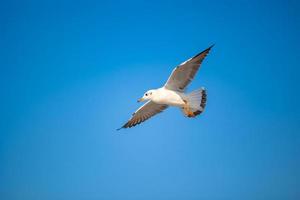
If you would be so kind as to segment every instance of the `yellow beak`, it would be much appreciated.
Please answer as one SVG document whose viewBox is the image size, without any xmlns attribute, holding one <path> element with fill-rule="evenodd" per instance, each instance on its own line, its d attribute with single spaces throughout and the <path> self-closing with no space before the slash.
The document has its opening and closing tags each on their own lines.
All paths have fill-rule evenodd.
<svg viewBox="0 0 300 200">
<path fill-rule="evenodd" d="M 141 98 L 137 100 L 137 102 L 141 102 L 145 100 L 142 98 Z"/>
</svg>

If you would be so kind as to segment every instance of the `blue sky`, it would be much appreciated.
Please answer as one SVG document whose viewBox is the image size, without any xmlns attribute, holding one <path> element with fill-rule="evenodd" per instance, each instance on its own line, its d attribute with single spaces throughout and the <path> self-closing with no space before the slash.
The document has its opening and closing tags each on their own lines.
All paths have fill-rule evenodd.
<svg viewBox="0 0 300 200">
<path fill-rule="evenodd" d="M 297 1 L 44 1 L 1 1 L 0 6 L 0 92 L 0 199 L 6 199 L 205 199 L 299 199 L 300 173 L 300 123 L 299 44 L 300 27 L 299 5 Z M 203 50 L 212 44 L 216 44 L 204 62 L 196 78 L 189 87 L 189 91 L 204 86 L 208 92 L 208 100 L 205 112 L 196 119 L 186 119 L 178 109 L 172 108 L 133 129 L 116 131 L 140 105 L 136 101 L 147 89 L 161 87 L 175 66 Z"/>
</svg>

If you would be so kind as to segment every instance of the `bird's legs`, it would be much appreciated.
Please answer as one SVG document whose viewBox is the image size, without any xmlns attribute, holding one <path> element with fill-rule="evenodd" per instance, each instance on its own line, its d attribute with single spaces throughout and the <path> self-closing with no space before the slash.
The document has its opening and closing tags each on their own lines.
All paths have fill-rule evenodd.
<svg viewBox="0 0 300 200">
<path fill-rule="evenodd" d="M 191 117 L 195 117 L 196 115 L 196 113 L 191 110 L 190 106 L 189 106 L 187 101 L 185 100 L 183 100 L 185 104 L 184 105 L 182 108 L 183 111 L 185 115 L 186 116 L 190 118 Z"/>
</svg>

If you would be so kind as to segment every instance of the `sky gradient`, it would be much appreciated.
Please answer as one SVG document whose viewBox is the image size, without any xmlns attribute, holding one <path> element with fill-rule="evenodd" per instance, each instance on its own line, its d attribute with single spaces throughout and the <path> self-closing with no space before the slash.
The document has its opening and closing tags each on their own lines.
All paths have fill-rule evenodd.
<svg viewBox="0 0 300 200">
<path fill-rule="evenodd" d="M 299 60 L 300 8 L 298 1 L 255 1 L 8 1 L 0 3 L 0 109 L 0 199 L 6 200 L 61 199 L 150 199 L 237 199 L 278 199 L 293 200 L 300 199 L 300 86 L 299 82 L 300 64 Z M 116 131 L 140 105 L 136 101 L 146 90 L 162 86 L 175 66 L 203 50 L 212 44 L 216 44 L 203 63 L 195 79 L 189 87 L 188 91 L 204 86 L 208 94 L 206 111 L 195 119 L 186 119 L 178 108 L 171 108 L 134 128 Z"/>
</svg>

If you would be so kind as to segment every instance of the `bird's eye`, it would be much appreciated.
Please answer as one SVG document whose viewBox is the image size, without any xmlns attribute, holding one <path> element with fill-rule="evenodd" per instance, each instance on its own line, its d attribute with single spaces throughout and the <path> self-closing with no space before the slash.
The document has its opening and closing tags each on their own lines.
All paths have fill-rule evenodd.
<svg viewBox="0 0 300 200">
<path fill-rule="evenodd" d="M 148 96 L 147 92 L 145 95 Z"/>
</svg>

